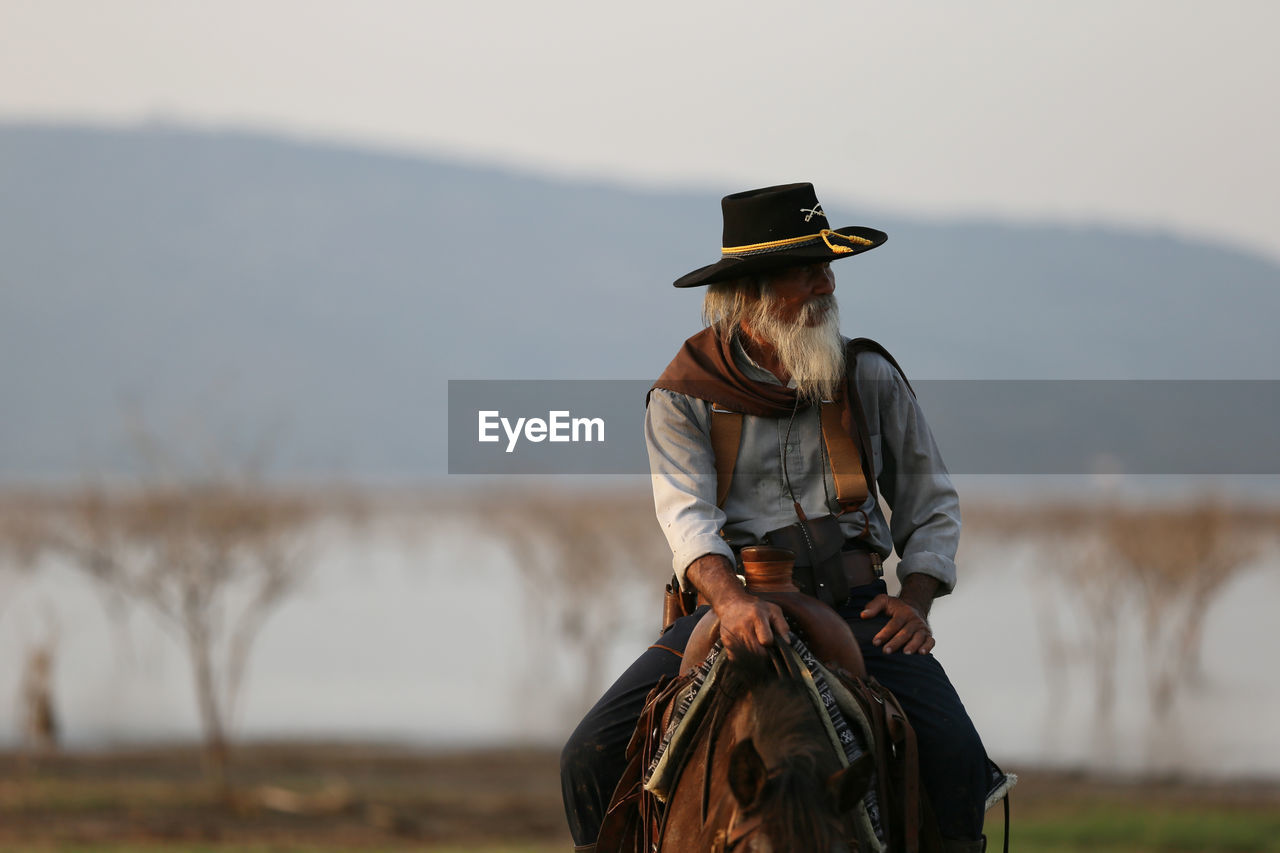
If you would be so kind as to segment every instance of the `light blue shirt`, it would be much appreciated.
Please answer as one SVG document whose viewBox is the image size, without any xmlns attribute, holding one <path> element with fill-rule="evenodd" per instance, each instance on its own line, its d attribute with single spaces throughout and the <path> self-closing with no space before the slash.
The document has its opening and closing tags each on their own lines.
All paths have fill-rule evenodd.
<svg viewBox="0 0 1280 853">
<path fill-rule="evenodd" d="M 717 507 L 715 465 L 710 440 L 711 402 L 663 389 L 653 389 L 647 408 L 645 430 L 657 518 L 673 552 L 673 569 L 683 586 L 686 567 L 701 555 L 721 554 L 734 563 L 734 548 L 759 543 L 765 532 L 797 522 L 786 480 L 809 518 L 840 512 L 835 487 L 825 452 L 817 406 L 801 410 L 794 419 L 745 416 L 732 484 L 723 508 Z M 859 353 L 855 379 L 866 417 L 879 490 L 891 510 L 891 521 L 870 496 L 861 508 L 869 516 L 869 532 L 862 540 L 886 558 L 895 547 L 899 556 L 898 577 L 921 572 L 940 581 L 939 596 L 952 591 L 956 580 L 955 558 L 961 526 L 958 497 L 920 407 L 899 372 L 878 352 Z M 776 375 L 754 363 L 736 339 L 733 348 L 736 364 L 753 380 L 781 385 Z M 851 512 L 840 521 L 848 539 L 862 533 L 863 513 Z"/>
</svg>

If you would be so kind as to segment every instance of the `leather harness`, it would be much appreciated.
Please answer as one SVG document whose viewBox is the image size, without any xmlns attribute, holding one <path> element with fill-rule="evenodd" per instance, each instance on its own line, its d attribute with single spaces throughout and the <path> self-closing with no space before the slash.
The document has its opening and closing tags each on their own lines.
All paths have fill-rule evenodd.
<svg viewBox="0 0 1280 853">
<path fill-rule="evenodd" d="M 842 424 L 843 411 L 847 406 L 845 396 L 840 402 L 824 401 L 819 406 L 823 438 L 836 489 L 836 498 L 843 514 L 860 508 L 870 493 L 857 445 Z M 710 428 L 710 440 L 714 456 L 717 480 L 717 506 L 722 508 L 730 490 L 741 441 L 743 414 L 723 409 L 713 404 Z M 857 421 L 851 414 L 850 421 L 857 430 Z"/>
</svg>

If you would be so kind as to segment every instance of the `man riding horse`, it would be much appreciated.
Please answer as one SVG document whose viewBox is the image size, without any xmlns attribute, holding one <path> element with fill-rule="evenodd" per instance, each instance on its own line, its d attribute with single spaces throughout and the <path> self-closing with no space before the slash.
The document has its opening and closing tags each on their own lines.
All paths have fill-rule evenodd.
<svg viewBox="0 0 1280 853">
<path fill-rule="evenodd" d="M 675 675 L 688 637 L 708 604 L 715 611 L 728 655 L 758 654 L 790 629 L 779 607 L 747 593 L 737 575 L 738 554 L 745 545 L 771 544 L 795 551 L 797 584 L 835 608 L 857 637 L 869 673 L 897 696 L 918 736 L 921 777 L 947 850 L 980 852 L 989 775 L 984 746 L 942 667 L 931 653 L 936 643 L 927 620 L 932 601 L 954 589 L 960 522 L 958 498 L 910 385 L 887 351 L 867 339 L 847 340 L 840 333 L 831 262 L 873 249 L 887 240 L 881 231 L 857 226 L 832 230 L 810 184 L 801 183 L 737 193 L 724 198 L 722 258 L 673 282 L 677 288 L 710 285 L 704 303 L 705 330 L 688 339 L 649 394 L 645 427 L 658 520 L 672 548 L 674 573 L 682 590 L 697 593 L 702 608 L 676 621 L 633 663 L 582 720 L 561 754 L 562 790 L 576 850 L 593 850 L 608 801 L 625 767 L 625 750 L 646 698 L 661 677 Z M 891 597 L 882 577 L 881 562 L 896 547 L 901 591 Z M 876 495 L 882 493 L 893 513 L 887 522 Z"/>
</svg>

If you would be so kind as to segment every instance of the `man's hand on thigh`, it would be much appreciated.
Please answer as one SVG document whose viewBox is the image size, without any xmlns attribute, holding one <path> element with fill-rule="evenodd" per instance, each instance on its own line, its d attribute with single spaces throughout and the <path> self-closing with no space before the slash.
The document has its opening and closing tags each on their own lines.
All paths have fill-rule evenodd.
<svg viewBox="0 0 1280 853">
<path fill-rule="evenodd" d="M 889 617 L 888 623 L 877 633 L 872 642 L 887 654 L 900 650 L 905 654 L 929 654 L 936 644 L 927 620 L 928 612 L 939 582 L 930 576 L 914 573 L 905 579 L 901 593 L 896 597 L 882 594 L 873 599 L 861 613 L 862 619 L 870 619 L 883 614 Z"/>
</svg>

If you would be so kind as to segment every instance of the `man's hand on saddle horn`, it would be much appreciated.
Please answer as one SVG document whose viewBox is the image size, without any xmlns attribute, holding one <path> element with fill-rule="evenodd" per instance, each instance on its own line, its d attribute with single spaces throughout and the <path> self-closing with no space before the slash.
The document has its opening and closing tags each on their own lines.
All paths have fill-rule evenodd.
<svg viewBox="0 0 1280 853">
<path fill-rule="evenodd" d="M 763 654 L 765 646 L 772 644 L 776 636 L 789 640 L 790 630 L 781 608 L 747 592 L 727 559 L 720 555 L 704 555 L 691 563 L 685 575 L 710 603 L 720 623 L 720 636 L 727 653 L 732 657 L 739 652 L 750 654 Z"/>
<path fill-rule="evenodd" d="M 927 616 L 938 586 L 938 580 L 928 575 L 914 573 L 908 575 L 898 596 L 880 595 L 873 599 L 861 613 L 863 620 L 884 614 L 889 617 L 888 623 L 877 633 L 872 642 L 887 654 L 900 650 L 905 654 L 928 654 L 937 645 L 927 620 Z"/>
</svg>

